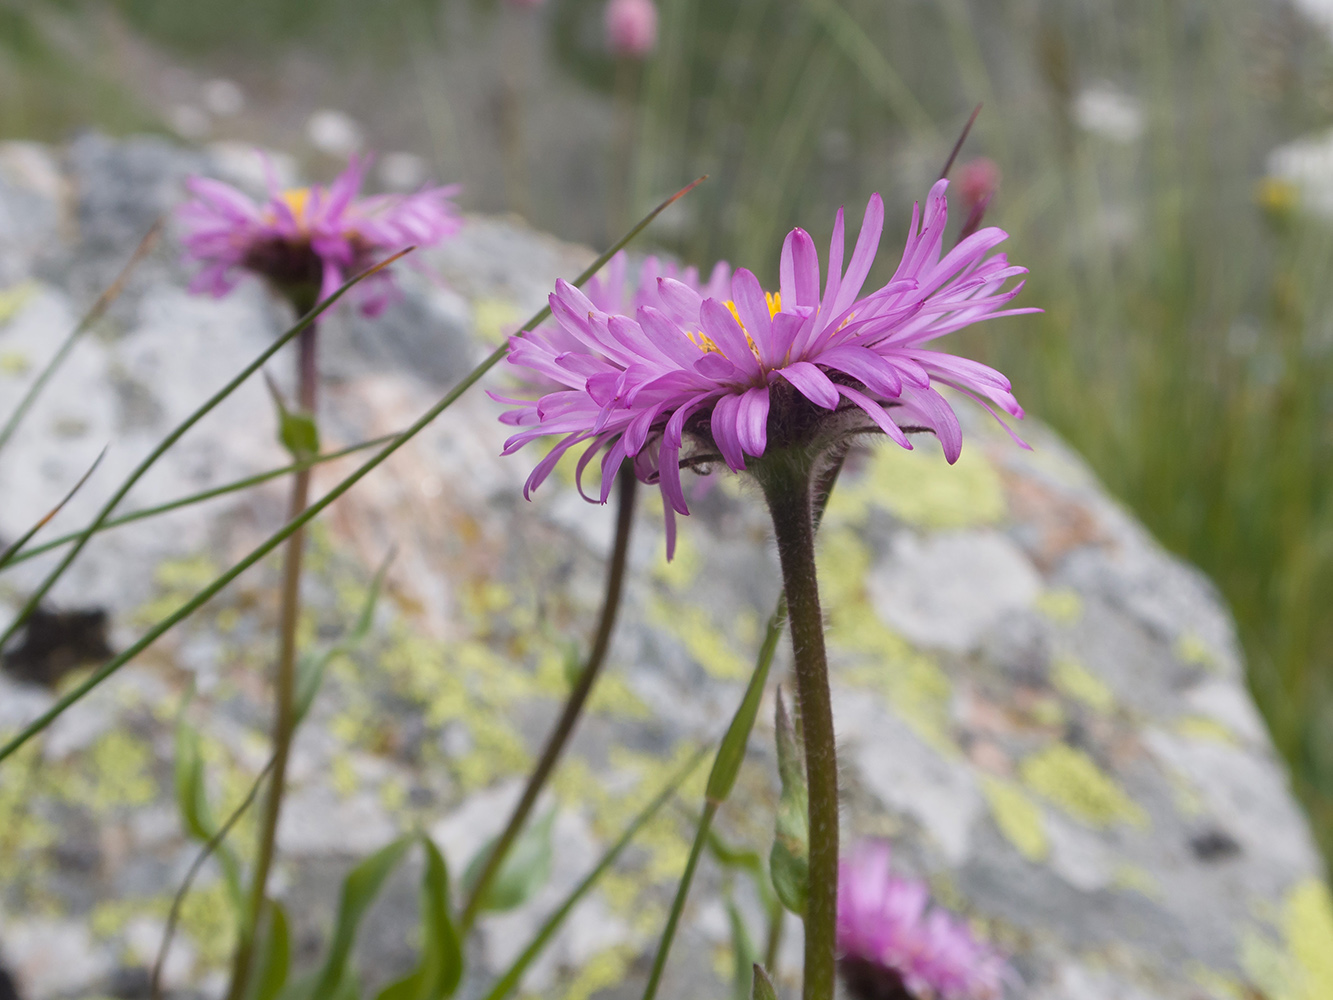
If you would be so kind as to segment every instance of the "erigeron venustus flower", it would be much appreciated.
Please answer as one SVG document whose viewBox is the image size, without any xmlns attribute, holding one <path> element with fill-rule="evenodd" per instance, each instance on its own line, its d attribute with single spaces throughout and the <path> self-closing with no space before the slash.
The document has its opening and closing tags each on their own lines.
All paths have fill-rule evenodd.
<svg viewBox="0 0 1333 1000">
<path fill-rule="evenodd" d="M 428 247 L 456 233 L 461 223 L 452 199 L 458 186 L 426 188 L 413 194 L 358 197 L 367 161 L 355 157 L 331 185 L 282 190 L 269 170 L 268 198 L 261 205 L 242 192 L 218 180 L 194 175 L 185 182 L 192 197 L 178 209 L 177 216 L 183 226 L 187 260 L 203 265 L 190 284 L 191 291 L 221 296 L 230 291 L 245 271 L 263 276 L 284 294 L 307 306 L 331 294 L 346 280 L 391 253 L 412 245 Z M 356 301 L 368 316 L 380 312 L 397 290 L 391 273 L 385 269 L 367 278 L 355 290 Z"/>
<path fill-rule="evenodd" d="M 850 994 L 858 1000 L 1000 1000 L 1004 982 L 1013 976 L 1003 958 L 989 946 L 977 940 L 966 925 L 938 907 L 929 909 L 929 889 L 921 881 L 894 876 L 890 870 L 890 847 L 882 842 L 870 842 L 861 845 L 839 865 L 837 930 L 840 972 Z"/>
<path fill-rule="evenodd" d="M 994 227 L 977 232 L 941 257 L 947 217 L 946 180 L 933 187 L 923 213 L 916 207 L 898 271 L 882 288 L 861 295 L 880 241 L 884 210 L 878 194 L 871 197 L 855 248 L 844 272 L 844 213 L 838 211 L 823 288 L 816 248 L 803 229 L 792 230 L 782 249 L 779 290 L 768 294 L 748 269 L 734 272 L 727 300 L 664 276 L 658 281 L 658 303 L 639 303 L 633 317 L 605 310 L 571 285 L 560 281 L 550 299 L 559 337 L 539 331 L 511 341 L 510 361 L 566 388 L 519 404 L 501 418 L 520 429 L 505 444 L 506 455 L 541 437 L 560 438 L 527 480 L 525 496 L 542 483 L 566 451 L 583 444 L 577 478 L 596 454 L 602 453 L 601 503 L 606 501 L 616 470 L 628 457 L 642 481 L 660 484 L 667 516 L 668 553 L 674 548 L 674 513 L 689 514 L 680 478 L 681 462 L 716 460 L 739 472 L 774 448 L 825 448 L 878 429 L 909 450 L 908 430 L 935 433 L 950 463 L 957 459 L 963 441 L 956 415 L 935 386 L 943 384 L 1021 419 L 1023 413 L 1004 375 L 980 363 L 924 347 L 932 340 L 983 319 L 1035 310 L 1003 308 L 1023 285 L 1005 286 L 1026 269 L 1010 266 L 1003 254 L 989 254 L 1007 235 Z"/>
</svg>

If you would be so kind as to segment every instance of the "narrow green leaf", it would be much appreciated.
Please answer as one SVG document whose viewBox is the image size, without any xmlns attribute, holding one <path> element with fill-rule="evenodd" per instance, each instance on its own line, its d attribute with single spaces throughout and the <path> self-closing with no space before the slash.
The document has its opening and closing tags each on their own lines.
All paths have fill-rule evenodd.
<svg viewBox="0 0 1333 1000">
<path fill-rule="evenodd" d="M 254 973 L 246 1000 L 276 1000 L 286 983 L 290 968 L 290 936 L 288 920 L 284 909 L 280 903 L 270 899 L 266 901 L 264 918 L 261 927 L 261 938 Z"/>
<path fill-rule="evenodd" d="M 236 492 L 288 475 L 306 466 L 330 462 L 370 448 L 381 446 L 395 439 L 398 434 L 389 434 L 317 456 L 309 461 L 286 465 L 175 499 L 161 504 L 135 510 L 128 513 L 107 519 L 96 529 L 96 533 L 157 516 Z M 23 562 L 77 540 L 87 531 L 86 527 L 36 545 L 29 545 L 21 539 L 6 556 L 0 558 L 0 569 Z"/>
<path fill-rule="evenodd" d="M 752 1000 L 777 1000 L 777 994 L 774 986 L 765 969 L 756 962 L 753 966 L 753 983 Z"/>
<path fill-rule="evenodd" d="M 310 414 L 296 412 L 282 414 L 280 428 L 280 442 L 297 461 L 306 462 L 318 455 L 320 448 L 319 432 L 314 418 Z"/>
<path fill-rule="evenodd" d="M 642 828 L 654 817 L 701 762 L 708 747 L 703 747 L 697 752 L 647 806 L 637 815 L 618 840 L 605 853 L 593 869 L 548 919 L 534 938 L 486 996 L 484 1000 L 504 1000 L 517 986 L 522 977 L 579 902 L 592 890 Z"/>
<path fill-rule="evenodd" d="M 182 717 L 176 725 L 175 748 L 174 781 L 178 808 L 188 833 L 197 840 L 208 841 L 216 831 L 208 804 L 204 780 L 204 768 L 198 731 Z"/>
<path fill-rule="evenodd" d="M 762 647 L 743 700 L 737 709 L 720 747 L 707 783 L 706 796 L 708 800 L 719 803 L 726 801 L 734 786 L 746 753 L 749 738 L 753 729 L 775 651 L 781 636 L 785 614 L 785 602 L 780 602 L 779 607 L 770 619 Z"/>
<path fill-rule="evenodd" d="M 423 929 L 423 988 L 417 1000 L 442 1000 L 453 995 L 459 987 L 464 969 L 464 959 L 461 941 L 451 915 L 449 874 L 444 857 L 433 841 L 423 834 L 422 839 L 426 860 L 422 889 Z"/>
<path fill-rule="evenodd" d="M 355 981 L 348 966 L 359 925 L 388 877 L 396 867 L 413 842 L 413 837 L 404 837 L 393 842 L 357 865 L 344 880 L 337 919 L 327 955 L 308 996 L 312 1000 L 342 997 L 349 986 L 355 991 Z"/>
<path fill-rule="evenodd" d="M 480 905 L 480 911 L 503 912 L 517 908 L 530 899 L 549 879 L 553 863 L 552 836 L 555 814 L 553 810 L 521 833 L 502 862 Z M 479 850 L 467 867 L 462 881 L 469 890 L 476 882 L 495 843 L 493 838 Z"/>
<path fill-rule="evenodd" d="M 753 978 L 753 971 L 758 956 L 742 915 L 732 899 L 728 899 L 727 908 L 731 933 L 734 960 L 733 993 L 734 1000 L 750 1000 Z"/>
<path fill-rule="evenodd" d="M 309 712 L 321 686 L 328 666 L 335 658 L 352 654 L 369 635 L 373 624 L 375 611 L 382 593 L 384 580 L 396 552 L 391 550 L 378 569 L 353 625 L 338 642 L 322 652 L 314 651 L 302 655 L 298 664 L 294 705 L 296 724 L 300 724 Z"/>
<path fill-rule="evenodd" d="M 766 909 L 781 905 L 774 893 L 767 867 L 758 851 L 729 844 L 711 827 L 708 833 L 708 847 L 711 854 L 724 867 L 743 871 L 751 878 Z"/>
<path fill-rule="evenodd" d="M 776 733 L 779 767 L 782 789 L 777 810 L 774 842 L 770 855 L 770 874 L 774 888 L 783 905 L 797 915 L 804 915 L 808 893 L 808 857 L 809 853 L 808 800 L 803 752 L 797 731 L 787 713 L 784 701 L 779 690 L 776 709 Z"/>
</svg>

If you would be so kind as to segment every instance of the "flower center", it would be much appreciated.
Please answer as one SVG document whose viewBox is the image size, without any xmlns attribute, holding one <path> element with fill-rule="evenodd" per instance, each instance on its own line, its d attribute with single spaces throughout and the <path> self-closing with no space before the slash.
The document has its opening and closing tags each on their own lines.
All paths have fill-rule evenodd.
<svg viewBox="0 0 1333 1000">
<path fill-rule="evenodd" d="M 289 208 L 299 225 L 305 225 L 305 213 L 310 201 L 311 191 L 309 187 L 288 189 L 282 192 L 278 198 Z"/>
<path fill-rule="evenodd" d="M 746 336 L 747 342 L 756 359 L 760 357 L 759 352 L 753 338 L 741 318 L 733 300 L 725 300 L 725 305 Z M 686 335 L 705 353 L 723 353 L 713 340 L 699 330 Z M 780 293 L 774 293 L 764 292 L 771 319 L 779 313 L 782 307 Z"/>
</svg>

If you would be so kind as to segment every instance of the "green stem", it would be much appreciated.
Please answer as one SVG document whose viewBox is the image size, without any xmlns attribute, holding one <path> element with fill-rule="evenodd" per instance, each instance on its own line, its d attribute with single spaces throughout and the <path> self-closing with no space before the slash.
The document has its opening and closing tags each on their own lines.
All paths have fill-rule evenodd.
<svg viewBox="0 0 1333 1000">
<path fill-rule="evenodd" d="M 720 805 L 718 801 L 708 799 L 705 804 L 691 849 L 655 958 L 643 996 L 643 1000 L 652 1000 L 656 995 L 665 966 L 702 851 L 707 842 L 712 822 Z"/>
<path fill-rule="evenodd" d="M 617 476 L 617 529 L 607 576 L 605 595 L 593 644 L 586 664 L 566 703 L 560 719 L 550 737 L 504 830 L 492 849 L 464 907 L 459 923 L 460 933 L 466 935 L 475 922 L 491 883 L 499 871 L 505 856 L 519 834 L 575 728 L 598 677 L 608 651 L 623 588 L 633 517 L 634 499 L 637 483 L 631 462 L 624 462 Z"/>
<path fill-rule="evenodd" d="M 285 786 L 285 777 L 296 720 L 295 702 L 297 636 L 301 605 L 301 575 L 306 531 L 298 529 L 288 540 L 284 563 L 280 618 L 280 649 L 275 674 L 275 700 L 272 779 L 268 789 L 248 910 L 243 916 L 228 1000 L 241 1000 L 247 988 L 257 933 L 267 894 L 267 885 L 275 854 L 276 838 Z M 313 418 L 316 414 L 318 377 L 316 361 L 317 327 L 313 325 L 304 330 L 299 340 L 298 391 L 300 409 Z M 300 517 L 309 505 L 311 471 L 308 463 L 298 469 L 294 477 L 289 520 Z"/>
<path fill-rule="evenodd" d="M 680 784 L 691 774 L 701 761 L 706 750 L 706 745 L 697 752 L 648 806 L 638 814 L 616 843 L 606 852 L 596 866 L 548 919 L 529 945 L 486 996 L 485 1000 L 503 1000 L 517 985 L 526 969 L 540 954 L 545 945 L 558 929 L 577 903 L 590 891 L 642 828 L 675 793 Z"/>
<path fill-rule="evenodd" d="M 265 780 L 274 766 L 275 758 L 271 758 L 257 777 L 242 801 L 224 823 L 202 848 L 187 872 L 173 899 L 163 936 L 150 978 L 150 1000 L 161 1000 L 161 978 L 179 920 L 181 909 L 195 879 L 205 863 L 220 846 L 257 797 Z"/>
<path fill-rule="evenodd" d="M 809 890 L 805 926 L 804 1000 L 833 1000 L 835 973 L 838 852 L 838 801 L 836 747 L 815 558 L 811 463 L 805 456 L 788 454 L 768 459 L 760 479 L 774 524 L 787 601 L 804 738 L 809 802 Z"/>
<path fill-rule="evenodd" d="M 304 464 L 313 466 L 329 462 L 374 447 L 381 446 L 395 439 L 398 434 L 388 434 L 314 457 L 306 463 L 294 463 L 250 476 L 154 506 L 132 511 L 123 515 L 107 519 L 97 528 L 96 533 L 156 516 L 255 486 L 297 472 Z M 14 546 L 15 555 L 0 557 L 0 568 L 18 564 L 64 545 L 78 540 L 89 529 L 85 528 L 55 538 L 35 546 L 26 547 L 27 536 Z"/>
</svg>

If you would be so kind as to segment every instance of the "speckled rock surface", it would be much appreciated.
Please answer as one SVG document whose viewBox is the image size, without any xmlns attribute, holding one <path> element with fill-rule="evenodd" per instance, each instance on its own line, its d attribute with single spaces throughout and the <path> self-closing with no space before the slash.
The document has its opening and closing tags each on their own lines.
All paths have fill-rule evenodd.
<svg viewBox="0 0 1333 1000">
<path fill-rule="evenodd" d="M 910 455 L 882 443 L 854 453 L 820 538 L 845 799 L 844 838 L 890 836 L 900 868 L 917 873 L 1015 956 L 1013 996 L 1044 1000 L 1324 1000 L 1333 995 L 1333 912 L 1310 837 L 1246 690 L 1230 619 L 1205 579 L 1163 552 L 1050 432 L 1029 425 L 1030 454 L 981 419 L 969 419 L 964 459 L 949 469 L 930 441 Z M 335 665 L 295 750 L 276 887 L 294 914 L 297 961 L 317 955 L 341 877 L 353 860 L 419 824 L 433 832 L 456 872 L 500 825 L 565 691 L 564 650 L 587 639 L 597 608 L 613 512 L 582 503 L 567 480 L 553 480 L 528 504 L 519 495 L 531 458 L 501 459 L 498 407 L 476 390 L 331 509 L 314 532 L 306 641 L 331 643 L 357 614 L 377 562 L 399 548 L 369 640 Z M 0 772 L 0 954 L 26 1000 L 138 994 L 173 891 L 196 848 L 183 834 L 171 791 L 174 722 L 182 709 L 201 731 L 218 811 L 239 799 L 266 757 L 265 679 L 272 652 L 278 569 L 272 560 L 248 574 L 64 718 Z M 779 582 L 765 517 L 752 490 L 726 479 L 701 490 L 674 563 L 665 564 L 658 500 L 646 496 L 632 551 L 633 576 L 605 678 L 549 793 L 558 863 L 552 881 L 523 909 L 483 922 L 464 995 L 476 995 L 682 760 L 721 732 L 741 692 Z M 102 468 L 50 531 L 78 527 L 161 433 L 256 353 L 284 323 L 281 311 L 252 283 L 222 302 L 190 297 L 169 246 L 145 263 L 106 321 L 81 345 L 0 463 L 0 540 L 19 535 L 111 444 Z M 114 143 L 88 136 L 65 150 L 0 145 L 0 398 L 7 407 L 193 168 L 228 169 L 231 161 L 146 140 Z M 590 254 L 504 221 L 474 218 L 456 242 L 423 260 L 438 279 L 407 271 L 408 299 L 375 324 L 340 315 L 325 330 L 322 426 L 328 448 L 405 426 Z M 121 647 L 281 523 L 285 492 L 280 483 L 100 536 L 55 593 L 60 608 L 109 610 L 112 646 Z M 634 998 L 684 858 L 703 769 L 575 915 L 523 985 L 531 996 Z M 253 383 L 192 431 L 126 502 L 143 507 L 283 463 L 265 390 Z M 731 891 L 762 937 L 753 892 L 706 861 L 665 986 L 672 998 L 728 996 L 731 950 L 724 896 Z M 178 996 L 218 996 L 229 943 L 223 883 L 209 868 L 189 903 L 167 979 Z M 720 823 L 729 840 L 768 853 L 775 791 L 770 692 L 739 786 Z M 416 905 L 413 872 L 403 871 L 374 910 L 358 955 L 365 983 L 383 983 L 412 964 Z M 0 672 L 0 733 L 49 705 L 51 693 Z M 51 563 L 37 560 L 0 575 L 0 619 Z M 798 980 L 799 928 L 788 922 L 781 974 L 790 991 Z M 346 459 L 317 473 L 324 487 L 352 467 Z M 254 825 L 242 822 L 234 844 L 246 856 Z"/>
</svg>

